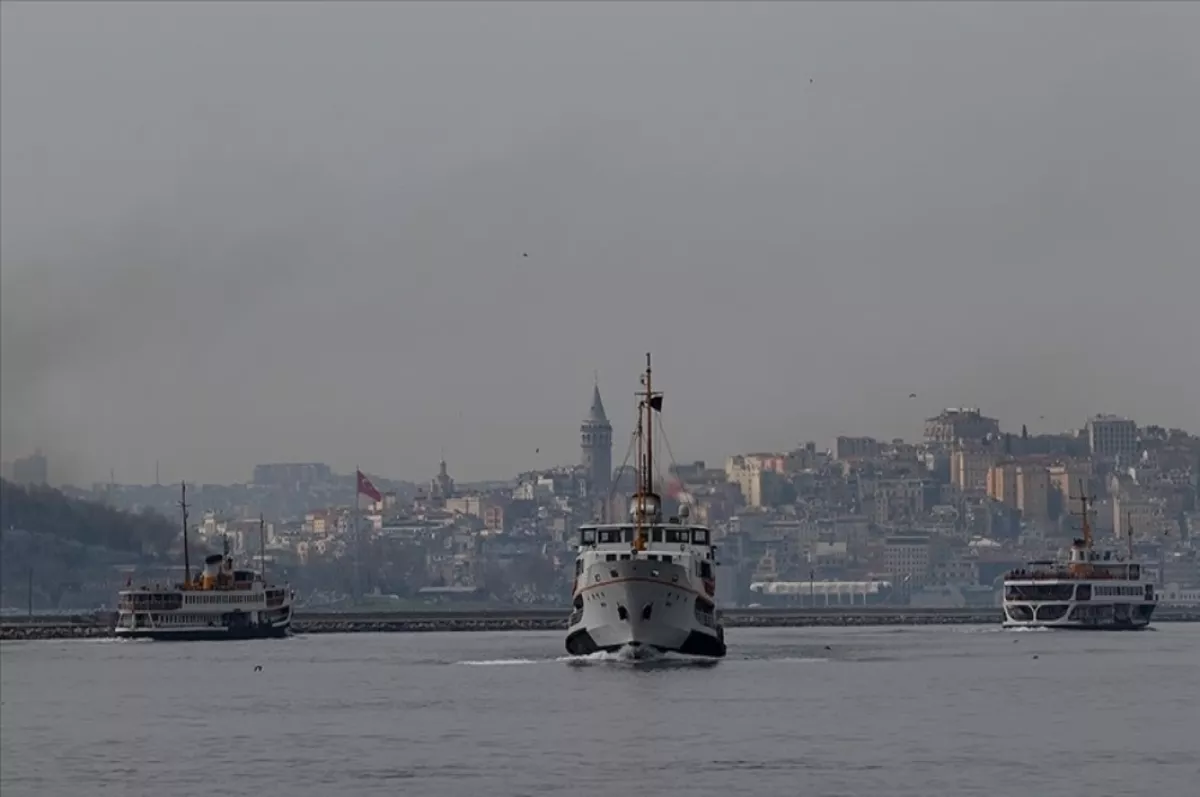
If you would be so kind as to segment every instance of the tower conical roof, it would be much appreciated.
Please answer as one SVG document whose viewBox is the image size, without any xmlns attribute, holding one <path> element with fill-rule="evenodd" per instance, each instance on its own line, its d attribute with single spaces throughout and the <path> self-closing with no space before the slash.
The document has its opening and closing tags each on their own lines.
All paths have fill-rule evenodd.
<svg viewBox="0 0 1200 797">
<path fill-rule="evenodd" d="M 592 422 L 607 424 L 608 421 L 597 384 L 594 387 L 592 403 L 588 420 Z"/>
</svg>

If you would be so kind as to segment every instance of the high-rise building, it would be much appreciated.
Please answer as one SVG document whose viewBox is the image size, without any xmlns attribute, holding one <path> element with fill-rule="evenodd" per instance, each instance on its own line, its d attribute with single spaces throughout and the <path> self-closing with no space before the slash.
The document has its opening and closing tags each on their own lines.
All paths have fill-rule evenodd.
<svg viewBox="0 0 1200 797">
<path fill-rule="evenodd" d="M 597 384 L 594 388 L 592 402 L 589 414 L 580 427 L 581 455 L 581 466 L 587 478 L 591 495 L 602 501 L 606 500 L 611 486 L 612 466 L 612 427 L 607 418 Z"/>
<path fill-rule="evenodd" d="M 1017 475 L 1018 465 L 1013 459 L 995 463 L 989 470 L 986 479 L 986 488 L 988 496 L 992 499 L 1013 508 L 1018 508 L 1017 487 L 1018 482 Z"/>
<path fill-rule="evenodd" d="M 779 453 L 767 452 L 731 456 L 727 458 L 725 469 L 727 482 L 737 485 L 747 506 L 754 507 L 770 506 L 774 501 L 782 474 L 786 472 L 787 456 Z"/>
<path fill-rule="evenodd" d="M 253 473 L 253 483 L 257 485 L 292 488 L 330 482 L 332 478 L 331 468 L 323 463 L 269 463 L 255 465 Z"/>
<path fill-rule="evenodd" d="M 39 448 L 32 455 L 14 460 L 11 465 L 12 481 L 18 484 L 43 486 L 48 484 L 48 467 L 47 460 Z"/>
<path fill-rule="evenodd" d="M 1090 450 L 1093 456 L 1102 457 L 1123 457 L 1128 463 L 1137 454 L 1138 442 L 1138 431 L 1136 423 L 1132 420 L 1112 415 L 1098 415 L 1088 420 L 1087 431 Z"/>
<path fill-rule="evenodd" d="M 1017 505 L 1021 512 L 1024 520 L 1037 523 L 1048 523 L 1050 516 L 1050 481 L 1048 468 L 1035 463 L 1019 465 L 1017 471 Z"/>
<path fill-rule="evenodd" d="M 950 462 L 950 480 L 954 487 L 963 492 L 979 492 L 987 489 L 988 472 L 999 458 L 997 445 L 986 445 L 974 440 L 960 440 L 952 452 Z"/>
<path fill-rule="evenodd" d="M 1069 460 L 1056 463 L 1049 467 L 1049 476 L 1051 485 L 1057 492 L 1061 512 L 1076 512 L 1081 497 L 1091 496 L 1092 472 L 1091 462 L 1086 460 Z"/>
<path fill-rule="evenodd" d="M 948 444 L 960 439 L 980 441 L 990 436 L 998 438 L 1000 434 L 998 420 L 982 415 L 978 408 L 948 408 L 939 415 L 925 420 L 925 438 L 927 442 Z"/>
<path fill-rule="evenodd" d="M 909 589 L 919 589 L 928 582 L 931 559 L 931 540 L 928 535 L 910 534 L 889 536 L 885 539 L 883 555 L 884 569 L 896 585 Z"/>
<path fill-rule="evenodd" d="M 833 445 L 833 455 L 836 460 L 864 459 L 879 457 L 880 446 L 878 441 L 870 437 L 837 436 Z"/>
<path fill-rule="evenodd" d="M 1049 499 L 1051 482 L 1049 470 L 1039 462 L 1023 462 L 1011 459 L 998 462 L 987 473 L 987 491 L 990 498 L 1020 511 L 1024 520 L 1041 523 L 1049 521 Z"/>
</svg>

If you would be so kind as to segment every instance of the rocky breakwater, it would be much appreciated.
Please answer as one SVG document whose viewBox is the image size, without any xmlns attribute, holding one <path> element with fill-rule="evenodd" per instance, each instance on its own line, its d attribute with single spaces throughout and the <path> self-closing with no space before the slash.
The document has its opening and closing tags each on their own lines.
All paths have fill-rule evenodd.
<svg viewBox="0 0 1200 797">
<path fill-rule="evenodd" d="M 362 614 L 340 613 L 298 613 L 292 626 L 296 633 L 510 631 L 540 631 L 565 630 L 567 619 L 563 610 L 547 609 L 516 609 L 479 612 L 379 613 Z M 751 627 L 817 627 L 901 625 L 989 624 L 1001 622 L 999 609 L 916 609 L 901 607 L 844 607 L 824 609 L 735 609 L 722 611 L 722 621 L 728 628 Z"/>
<path fill-rule="evenodd" d="M 568 622 L 565 609 L 514 609 L 510 610 L 347 613 L 298 612 L 293 621 L 293 632 L 297 634 L 394 633 L 496 631 L 564 631 Z M 999 610 L 990 608 L 918 609 L 907 607 L 843 607 L 824 609 L 730 609 L 722 612 L 722 621 L 727 628 L 829 627 L 859 626 L 998 625 L 1002 619 Z M 113 636 L 113 624 L 107 617 L 64 617 L 5 622 L 0 628 L 0 640 L 88 639 Z M 1156 612 L 1151 625 L 1181 622 L 1200 622 L 1200 608 L 1169 607 Z"/>
<path fill-rule="evenodd" d="M 978 609 L 964 610 L 957 609 L 937 610 L 911 610 L 897 608 L 885 611 L 858 611 L 846 609 L 836 611 L 752 612 L 732 610 L 723 613 L 722 622 L 730 628 L 883 626 L 999 624 L 1003 619 L 999 610 Z"/>
<path fill-rule="evenodd" d="M 509 631 L 536 631 L 565 630 L 567 626 L 567 616 L 561 612 L 555 617 L 489 616 L 459 617 L 455 616 L 413 616 L 381 614 L 366 616 L 345 616 L 334 614 L 315 614 L 296 617 L 293 621 L 293 633 L 301 634 L 354 633 L 409 633 L 432 632 Z"/>
<path fill-rule="evenodd" d="M 21 624 L 6 624 L 0 627 L 0 641 L 106 638 L 114 635 L 112 625 L 88 623 L 23 623 Z"/>
<path fill-rule="evenodd" d="M 565 612 L 552 610 L 515 610 L 508 613 L 432 613 L 416 616 L 407 613 L 349 614 L 298 614 L 293 623 L 294 632 L 300 634 L 349 633 L 501 631 L 549 631 L 567 629 Z M 837 610 L 729 610 L 722 613 L 722 621 L 727 628 L 782 627 L 823 627 L 891 625 L 993 624 L 1001 621 L 999 610 L 910 610 L 900 607 L 890 610 L 857 610 L 848 608 Z"/>
</svg>

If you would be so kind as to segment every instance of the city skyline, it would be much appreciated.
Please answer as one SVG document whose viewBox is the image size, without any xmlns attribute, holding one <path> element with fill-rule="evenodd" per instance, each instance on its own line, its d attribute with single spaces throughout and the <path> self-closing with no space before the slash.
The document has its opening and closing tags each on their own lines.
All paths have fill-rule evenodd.
<svg viewBox="0 0 1200 797">
<path fill-rule="evenodd" d="M 1167 426 L 1200 428 L 1200 374 L 1195 365 L 1200 162 L 1190 152 L 1200 133 L 1193 4 L 892 6 L 780 4 L 734 13 L 715 5 L 239 6 L 5 4 L 0 38 L 1 444 L 5 460 L 42 449 L 63 481 L 149 480 L 158 461 L 162 480 L 244 481 L 257 461 L 319 460 L 423 482 L 445 450 L 457 478 L 468 482 L 573 461 L 596 370 L 614 431 L 614 466 L 624 454 L 642 354 L 653 350 L 672 449 L 683 462 L 849 434 L 916 439 L 925 416 L 966 404 L 1033 433 L 1076 428 L 1100 411 Z"/>
<path fill-rule="evenodd" d="M 576 430 L 573 452 L 558 457 L 555 448 L 545 452 L 534 449 L 534 466 L 515 466 L 508 471 L 479 475 L 472 470 L 469 455 L 461 462 L 451 460 L 445 449 L 440 452 L 439 460 L 415 475 L 399 474 L 392 470 L 365 465 L 360 462 L 347 464 L 317 457 L 302 457 L 289 460 L 260 459 L 251 466 L 252 470 L 264 466 L 311 463 L 330 468 L 334 474 L 347 478 L 358 470 L 391 480 L 419 485 L 428 483 L 447 464 L 460 485 L 511 482 L 520 473 L 545 472 L 566 467 L 580 469 L 593 483 L 599 478 L 606 489 L 609 475 L 614 475 L 623 467 L 633 468 L 632 460 L 623 462 L 629 435 L 616 434 L 604 408 L 598 383 L 593 388 L 593 399 Z M 883 444 L 898 440 L 907 444 L 945 446 L 948 440 L 930 436 L 929 423 L 962 413 L 978 415 L 984 424 L 1000 430 L 1001 438 L 991 442 L 1002 447 L 1006 438 L 1070 435 L 1087 439 L 1091 422 L 1105 420 L 1131 424 L 1131 429 L 1179 429 L 1192 435 L 1194 430 L 1179 426 L 1144 421 L 1113 413 L 1091 413 L 1078 425 L 1055 429 L 1032 423 L 1007 423 L 988 414 L 984 408 L 962 405 L 940 408 L 936 415 L 922 417 L 925 431 L 910 435 L 876 435 L 857 430 L 843 430 L 827 438 L 802 438 L 783 445 L 777 444 L 743 448 L 707 456 L 678 455 L 678 460 L 671 459 L 674 447 L 668 438 L 664 444 L 660 428 L 656 451 L 664 468 L 676 465 L 689 466 L 698 461 L 706 462 L 711 467 L 722 468 L 730 457 L 759 454 L 785 454 L 812 443 L 818 451 L 834 451 L 838 442 L 868 440 Z M 182 481 L 192 484 L 241 484 L 254 482 L 249 476 L 222 481 L 175 474 L 163 468 L 163 461 L 152 461 L 153 479 L 120 478 L 113 467 L 102 478 L 72 483 L 58 477 L 41 448 L 26 454 L 3 458 L 4 478 L 13 479 L 9 471 L 16 463 L 41 472 L 45 483 L 57 486 L 71 484 L 79 488 L 92 484 L 145 485 L 172 485 Z M 590 439 L 597 431 L 597 422 L 606 426 L 605 437 Z M 39 483 L 39 478 L 14 480 Z"/>
</svg>

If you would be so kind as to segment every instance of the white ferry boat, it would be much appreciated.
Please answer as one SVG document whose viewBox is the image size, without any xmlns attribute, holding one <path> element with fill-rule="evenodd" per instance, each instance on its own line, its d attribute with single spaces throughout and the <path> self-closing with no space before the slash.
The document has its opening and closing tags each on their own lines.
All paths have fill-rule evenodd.
<svg viewBox="0 0 1200 797">
<path fill-rule="evenodd" d="M 653 450 L 651 430 L 655 412 L 661 412 L 663 394 L 652 392 L 650 358 L 648 353 L 635 436 L 637 444 L 637 490 L 631 502 L 629 523 L 585 525 L 580 528 L 566 649 L 572 656 L 628 648 L 723 658 L 727 649 L 715 605 L 717 552 L 707 527 L 689 524 L 686 504 L 680 510 L 680 516 L 663 520 L 660 497 L 653 490 Z"/>
<path fill-rule="evenodd" d="M 1086 498 L 1081 498 L 1082 538 L 1074 541 L 1065 560 L 1031 562 L 1027 567 L 1008 572 L 1004 579 L 1003 626 L 1007 628 L 1049 628 L 1115 630 L 1140 629 L 1147 626 L 1158 602 L 1153 583 L 1146 579 L 1143 568 L 1133 560 L 1132 543 L 1125 553 L 1110 549 L 1097 549 L 1093 543 Z"/>
<path fill-rule="evenodd" d="M 267 584 L 264 573 L 246 569 L 234 569 L 226 539 L 224 553 L 206 556 L 203 572 L 196 578 L 191 577 L 187 551 L 187 504 L 181 501 L 184 513 L 185 579 L 183 583 L 166 588 L 144 586 L 120 591 L 118 598 L 118 617 L 114 633 L 119 637 L 165 640 L 244 639 L 287 636 L 290 630 L 294 593 L 287 587 Z"/>
</svg>

